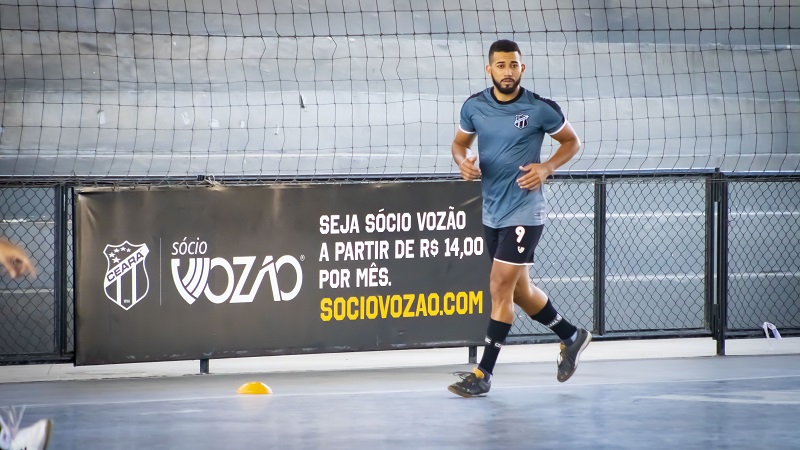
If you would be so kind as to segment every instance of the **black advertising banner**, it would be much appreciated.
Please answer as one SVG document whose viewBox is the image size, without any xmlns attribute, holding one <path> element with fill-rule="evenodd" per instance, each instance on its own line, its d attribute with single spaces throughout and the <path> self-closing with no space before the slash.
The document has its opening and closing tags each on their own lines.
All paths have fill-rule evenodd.
<svg viewBox="0 0 800 450">
<path fill-rule="evenodd" d="M 78 365 L 325 352 L 476 345 L 483 341 L 491 306 L 488 284 L 490 265 L 480 222 L 480 183 L 454 182 L 148 189 L 126 191 L 88 190 L 76 194 L 77 277 L 76 286 L 76 361 Z"/>
</svg>

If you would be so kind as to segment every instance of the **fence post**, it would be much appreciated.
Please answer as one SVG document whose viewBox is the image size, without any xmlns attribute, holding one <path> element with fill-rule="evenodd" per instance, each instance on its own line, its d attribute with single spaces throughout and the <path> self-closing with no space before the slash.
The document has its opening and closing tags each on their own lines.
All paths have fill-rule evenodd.
<svg viewBox="0 0 800 450">
<path fill-rule="evenodd" d="M 727 328 L 727 319 L 728 235 L 728 183 L 718 168 L 713 175 L 707 180 L 706 191 L 706 271 L 705 277 L 706 289 L 706 307 L 705 318 L 716 344 L 716 355 L 725 356 L 725 332 Z"/>
<path fill-rule="evenodd" d="M 68 263 L 69 259 L 68 246 L 68 223 L 69 215 L 67 210 L 69 190 L 64 184 L 55 186 L 54 193 L 54 349 L 56 354 L 63 357 L 67 352 L 67 321 L 68 299 Z"/>
<path fill-rule="evenodd" d="M 718 182 L 715 175 L 711 175 L 706 178 L 705 203 L 706 203 L 705 218 L 705 259 L 704 282 L 705 301 L 704 314 L 704 323 L 708 330 L 712 333 L 712 337 L 716 339 L 715 307 L 716 301 L 715 269 L 716 265 L 715 261 L 716 249 L 716 209 L 717 187 Z"/>
<path fill-rule="evenodd" d="M 728 297 L 728 234 L 729 212 L 728 201 L 729 185 L 723 174 L 719 174 L 717 221 L 717 271 L 716 275 L 717 307 L 717 356 L 725 356 L 725 338 L 727 327 Z"/>
<path fill-rule="evenodd" d="M 468 364 L 476 364 L 477 362 L 477 346 L 469 346 L 468 349 Z"/>
<path fill-rule="evenodd" d="M 594 186 L 594 272 L 593 276 L 594 280 L 593 305 L 593 331 L 598 335 L 605 334 L 605 264 L 606 224 L 607 220 L 606 215 L 606 182 L 604 176 L 595 181 Z"/>
</svg>

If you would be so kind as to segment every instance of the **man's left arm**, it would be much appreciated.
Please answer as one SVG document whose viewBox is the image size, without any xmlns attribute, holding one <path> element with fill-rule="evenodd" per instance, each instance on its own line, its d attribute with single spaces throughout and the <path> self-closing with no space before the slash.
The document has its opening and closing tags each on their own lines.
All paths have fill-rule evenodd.
<svg viewBox="0 0 800 450">
<path fill-rule="evenodd" d="M 521 189 L 537 189 L 545 182 L 548 177 L 577 154 L 582 143 L 569 122 L 565 122 L 561 130 L 550 136 L 561 144 L 558 148 L 547 161 L 540 164 L 533 163 L 520 167 L 520 170 L 528 172 L 516 180 Z"/>
</svg>

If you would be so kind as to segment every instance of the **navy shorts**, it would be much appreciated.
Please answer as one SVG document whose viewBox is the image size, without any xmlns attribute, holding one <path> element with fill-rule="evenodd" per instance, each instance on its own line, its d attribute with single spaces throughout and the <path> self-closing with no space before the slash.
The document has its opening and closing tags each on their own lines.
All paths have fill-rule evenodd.
<svg viewBox="0 0 800 450">
<path fill-rule="evenodd" d="M 534 254 L 543 230 L 544 225 L 532 226 L 515 226 L 496 229 L 484 225 L 485 238 L 489 257 L 498 261 L 516 265 L 529 265 L 534 263 Z"/>
</svg>

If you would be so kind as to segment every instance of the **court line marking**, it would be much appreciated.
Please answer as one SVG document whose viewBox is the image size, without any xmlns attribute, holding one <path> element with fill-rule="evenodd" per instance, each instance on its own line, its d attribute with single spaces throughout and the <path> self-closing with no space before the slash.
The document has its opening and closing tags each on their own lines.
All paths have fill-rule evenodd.
<svg viewBox="0 0 800 450">
<path fill-rule="evenodd" d="M 101 401 L 72 402 L 68 403 L 52 403 L 26 404 L 26 408 L 52 407 L 67 406 L 93 406 L 116 405 L 154 403 L 172 402 L 193 401 L 213 400 L 232 399 L 240 397 L 242 395 L 230 394 L 231 395 L 209 396 L 188 397 L 180 398 L 167 398 L 147 399 L 129 400 L 125 401 L 121 400 Z M 0 408 L 9 406 L 13 405 L 0 405 Z"/>
<path fill-rule="evenodd" d="M 746 391 L 734 393 L 716 394 L 716 396 L 690 395 L 667 394 L 654 396 L 643 396 L 637 398 L 646 399 L 701 402 L 712 403 L 747 404 L 770 405 L 800 405 L 800 391 Z M 786 399 L 786 395 L 797 397 L 793 399 Z M 759 395 L 762 398 L 752 398 Z M 750 398 L 741 398 L 744 396 L 752 397 Z"/>
<path fill-rule="evenodd" d="M 142 412 L 137 415 L 141 416 L 156 415 L 169 414 L 183 414 L 204 413 L 209 410 L 193 409 L 185 409 L 183 410 L 161 411 Z"/>
<path fill-rule="evenodd" d="M 383 390 L 340 391 L 334 392 L 292 393 L 283 394 L 277 393 L 260 396 L 244 396 L 237 394 L 213 396 L 127 400 L 95 401 L 78 402 L 26 404 L 26 408 L 68 407 L 81 406 L 95 406 L 179 402 L 194 401 L 257 398 L 267 399 L 275 397 L 318 397 L 370 395 L 401 394 L 439 392 L 445 392 L 446 385 L 438 388 L 415 389 Z M 787 375 L 709 379 L 661 380 L 648 381 L 644 380 L 612 382 L 584 383 L 572 383 L 568 385 L 542 384 L 502 386 L 496 386 L 494 390 L 539 389 L 551 389 L 555 386 L 563 386 L 568 388 L 581 387 L 612 386 L 640 385 L 645 384 L 669 384 L 692 383 L 768 380 L 800 378 L 800 374 Z M 13 406 L 11 405 L 0 405 L 0 407 Z"/>
</svg>

